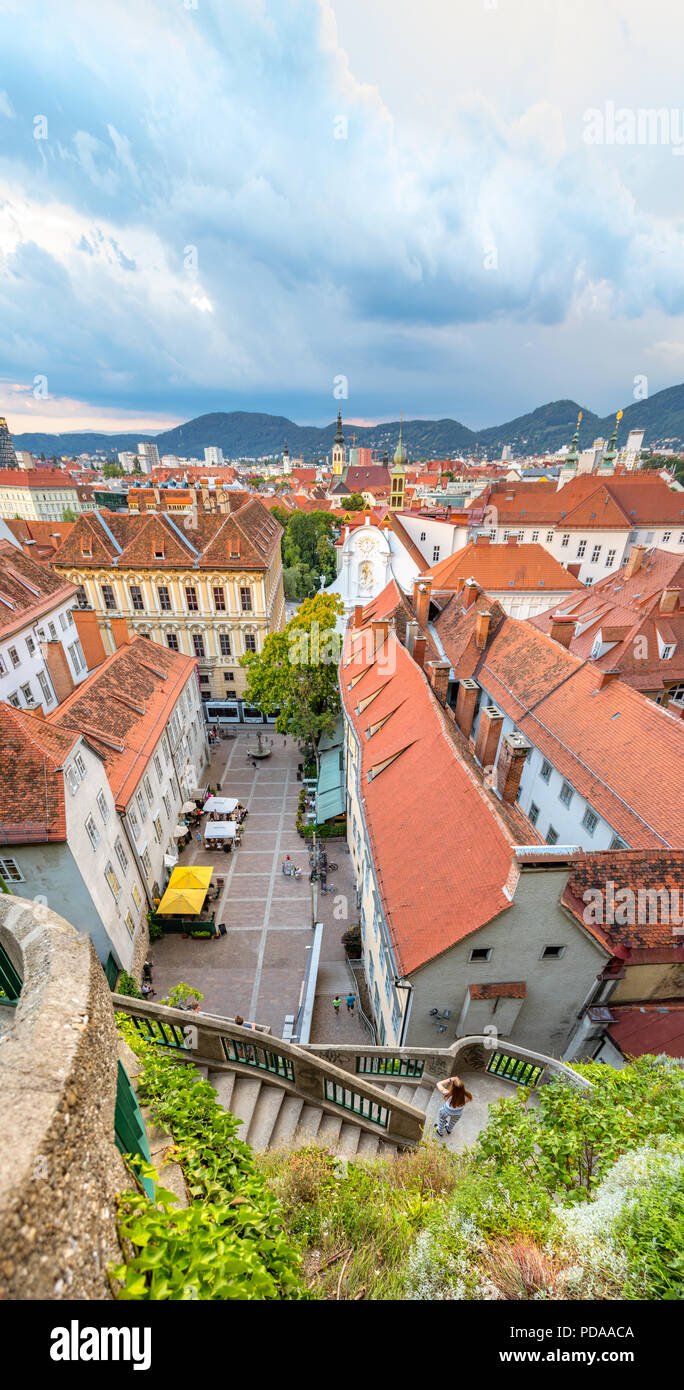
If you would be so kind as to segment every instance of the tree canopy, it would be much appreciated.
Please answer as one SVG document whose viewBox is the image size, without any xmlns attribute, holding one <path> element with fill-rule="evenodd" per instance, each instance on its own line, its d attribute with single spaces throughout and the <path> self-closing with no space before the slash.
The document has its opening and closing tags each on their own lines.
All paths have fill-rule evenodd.
<svg viewBox="0 0 684 1390">
<path fill-rule="evenodd" d="M 332 734 L 340 708 L 338 668 L 342 640 L 336 629 L 337 618 L 344 612 L 342 601 L 335 595 L 320 593 L 304 602 L 282 632 L 269 634 L 260 653 L 244 655 L 240 663 L 247 671 L 246 702 L 260 709 L 268 716 L 277 713 L 276 726 L 278 732 L 306 739 L 311 743 L 318 764 L 318 743 L 323 734 Z"/>
<path fill-rule="evenodd" d="M 344 501 L 344 505 L 347 510 L 356 511 L 362 510 L 365 508 L 366 504 L 364 497 L 359 492 L 352 492 Z"/>
<path fill-rule="evenodd" d="M 334 547 L 330 541 L 335 520 L 325 511 L 304 512 L 296 511 L 288 515 L 285 521 L 280 522 L 286 527 L 282 541 L 283 575 L 286 598 L 302 600 L 314 595 L 319 590 L 321 575 L 325 577 L 326 585 L 332 581 L 336 573 L 336 560 Z M 279 521 L 282 516 L 276 512 Z"/>
</svg>

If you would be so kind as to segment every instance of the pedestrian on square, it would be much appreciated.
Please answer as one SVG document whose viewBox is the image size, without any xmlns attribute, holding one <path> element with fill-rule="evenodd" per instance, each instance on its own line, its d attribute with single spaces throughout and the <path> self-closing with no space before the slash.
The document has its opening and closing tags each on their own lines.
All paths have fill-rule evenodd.
<svg viewBox="0 0 684 1390">
<path fill-rule="evenodd" d="M 201 846 L 202 837 L 200 831 L 197 831 L 195 838 L 196 838 L 196 842 L 198 846 Z"/>
<path fill-rule="evenodd" d="M 341 1000 L 339 996 L 335 996 L 332 1001 L 333 1007 L 337 1016 L 339 1016 L 339 1012 L 341 1003 Z"/>
<path fill-rule="evenodd" d="M 348 1013 L 354 1014 L 355 1002 L 356 1002 L 355 995 L 350 993 L 346 997 L 346 1004 Z"/>
</svg>

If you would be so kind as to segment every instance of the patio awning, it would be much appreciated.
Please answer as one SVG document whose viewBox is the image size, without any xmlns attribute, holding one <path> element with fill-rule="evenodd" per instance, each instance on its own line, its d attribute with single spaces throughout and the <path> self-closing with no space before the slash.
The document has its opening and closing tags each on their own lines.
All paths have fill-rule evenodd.
<svg viewBox="0 0 684 1390">
<path fill-rule="evenodd" d="M 319 825 L 343 813 L 345 806 L 345 795 L 340 753 L 340 749 L 336 748 L 324 751 L 320 755 L 320 772 L 317 784 L 316 797 L 316 820 Z"/>
<path fill-rule="evenodd" d="M 175 839 L 184 838 L 188 833 L 188 829 L 185 825 L 177 824 L 173 831 L 173 835 Z"/>
<path fill-rule="evenodd" d="M 205 840 L 230 839 L 235 838 L 238 828 L 235 822 L 209 822 L 204 829 L 204 836 Z"/>
<path fill-rule="evenodd" d="M 206 892 L 209 887 L 213 872 L 212 866 L 180 866 L 175 870 L 170 879 L 168 887 L 176 890 L 201 889 Z"/>
<path fill-rule="evenodd" d="M 237 798 L 223 797 L 212 796 L 211 795 L 204 804 L 203 810 L 207 812 L 212 812 L 224 815 L 228 815 L 234 811 L 238 806 L 238 802 Z"/>
<path fill-rule="evenodd" d="M 195 916 L 201 913 L 206 896 L 206 889 L 193 889 L 179 890 L 168 887 L 157 909 L 157 915 L 174 915 Z"/>
<path fill-rule="evenodd" d="M 194 801 L 188 800 L 183 803 L 181 810 L 183 814 L 187 814 L 194 813 L 197 809 Z"/>
</svg>

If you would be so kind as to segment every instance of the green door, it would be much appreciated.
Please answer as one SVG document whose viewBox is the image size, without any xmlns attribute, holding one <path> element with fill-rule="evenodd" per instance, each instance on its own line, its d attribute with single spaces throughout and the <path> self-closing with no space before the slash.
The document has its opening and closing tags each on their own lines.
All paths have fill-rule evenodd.
<svg viewBox="0 0 684 1390">
<path fill-rule="evenodd" d="M 118 1061 L 117 1091 L 115 1113 L 115 1142 L 120 1152 L 138 1156 L 150 1163 L 150 1151 L 140 1109 L 134 1088 L 122 1064 Z M 150 1199 L 154 1201 L 154 1185 L 150 1180 L 141 1180 L 145 1191 Z"/>
</svg>

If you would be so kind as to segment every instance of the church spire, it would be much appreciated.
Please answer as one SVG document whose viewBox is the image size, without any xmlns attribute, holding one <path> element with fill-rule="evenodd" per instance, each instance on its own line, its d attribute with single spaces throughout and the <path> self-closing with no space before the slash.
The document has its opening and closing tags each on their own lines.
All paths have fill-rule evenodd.
<svg viewBox="0 0 684 1390">
<path fill-rule="evenodd" d="M 338 409 L 337 424 L 337 430 L 334 441 L 335 444 L 340 445 L 344 445 L 344 438 L 342 428 L 341 409 Z"/>
<path fill-rule="evenodd" d="M 615 426 L 609 442 L 608 447 L 603 456 L 603 463 L 609 462 L 610 463 L 614 462 L 616 455 L 616 442 L 619 424 L 623 414 L 623 410 L 619 410 L 616 416 Z"/>
<path fill-rule="evenodd" d="M 404 470 L 407 460 L 407 453 L 403 441 L 402 433 L 403 425 L 403 410 L 400 417 L 399 439 L 394 456 L 394 469 L 399 470 Z"/>
<path fill-rule="evenodd" d="M 578 441 L 581 421 L 584 413 L 580 410 L 578 415 L 576 429 L 571 444 L 570 449 L 565 461 L 566 463 L 575 464 L 578 458 Z"/>
</svg>

